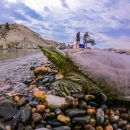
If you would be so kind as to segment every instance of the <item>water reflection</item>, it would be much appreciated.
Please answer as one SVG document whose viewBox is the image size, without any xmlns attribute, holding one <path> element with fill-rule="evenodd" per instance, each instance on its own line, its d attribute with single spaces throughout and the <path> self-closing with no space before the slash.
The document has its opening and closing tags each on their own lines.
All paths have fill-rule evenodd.
<svg viewBox="0 0 130 130">
<path fill-rule="evenodd" d="M 13 50 L 0 50 L 0 61 L 8 60 L 9 59 L 13 59 L 25 56 L 33 54 L 40 52 L 40 50 L 38 49 L 21 49 L 17 50 L 15 49 Z"/>
</svg>

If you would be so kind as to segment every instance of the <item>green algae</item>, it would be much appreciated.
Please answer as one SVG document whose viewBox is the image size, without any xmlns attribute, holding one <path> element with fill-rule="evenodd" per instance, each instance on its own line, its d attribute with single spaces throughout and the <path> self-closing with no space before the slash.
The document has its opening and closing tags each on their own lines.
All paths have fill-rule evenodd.
<svg viewBox="0 0 130 130">
<path fill-rule="evenodd" d="M 48 59 L 49 60 L 54 63 L 60 73 L 64 75 L 64 79 L 59 80 L 54 82 L 51 86 L 52 94 L 62 96 L 66 96 L 70 95 L 74 93 L 85 93 L 85 94 L 93 92 L 102 92 L 106 94 L 110 100 L 113 99 L 118 98 L 117 92 L 113 91 L 112 90 L 104 81 L 100 80 L 95 80 L 89 77 L 89 74 L 82 72 L 82 70 L 79 70 L 78 65 L 77 67 L 69 57 L 64 55 L 56 50 L 56 49 L 52 47 L 48 48 L 44 48 L 40 46 L 40 48 L 44 54 Z"/>
</svg>

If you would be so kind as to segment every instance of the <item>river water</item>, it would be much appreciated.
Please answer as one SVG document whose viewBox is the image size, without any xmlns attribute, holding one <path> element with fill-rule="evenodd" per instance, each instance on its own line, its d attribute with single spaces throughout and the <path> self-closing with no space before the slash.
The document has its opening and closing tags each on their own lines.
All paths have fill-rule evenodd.
<svg viewBox="0 0 130 130">
<path fill-rule="evenodd" d="M 33 77 L 33 73 L 30 70 L 30 66 L 35 65 L 39 65 L 43 62 L 46 62 L 47 60 L 46 58 L 40 50 L 32 49 L 34 50 L 31 49 L 27 50 L 16 50 L 8 51 L 6 50 L 0 51 L 0 91 L 11 91 L 11 90 L 16 88 L 17 89 L 21 87 L 22 86 L 23 88 L 23 86 L 22 82 L 26 80 L 28 78 Z"/>
</svg>

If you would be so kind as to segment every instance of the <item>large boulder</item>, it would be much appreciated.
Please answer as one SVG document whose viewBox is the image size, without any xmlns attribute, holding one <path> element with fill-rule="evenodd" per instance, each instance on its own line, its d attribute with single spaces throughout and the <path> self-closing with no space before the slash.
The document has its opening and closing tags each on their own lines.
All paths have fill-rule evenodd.
<svg viewBox="0 0 130 130">
<path fill-rule="evenodd" d="M 105 52 L 107 51 L 93 49 L 91 50 L 85 49 L 87 50 L 72 50 L 67 52 L 69 57 L 85 74 L 89 76 L 89 78 L 96 82 L 98 84 L 99 82 L 106 85 L 104 86 L 111 89 L 111 91 L 115 91 L 118 95 L 120 99 L 129 100 L 130 98 L 130 60 L 130 56 L 125 54 L 118 54 L 110 52 Z"/>
</svg>

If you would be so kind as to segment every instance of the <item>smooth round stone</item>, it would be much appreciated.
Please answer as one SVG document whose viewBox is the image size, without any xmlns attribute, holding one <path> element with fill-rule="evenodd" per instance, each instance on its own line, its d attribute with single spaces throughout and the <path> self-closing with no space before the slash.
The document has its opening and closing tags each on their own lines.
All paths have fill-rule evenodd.
<svg viewBox="0 0 130 130">
<path fill-rule="evenodd" d="M 104 122 L 105 117 L 104 112 L 100 107 L 98 110 L 97 108 L 96 118 L 97 124 L 102 125 Z"/>
<path fill-rule="evenodd" d="M 36 122 L 40 122 L 42 118 L 42 116 L 38 113 L 33 113 L 32 116 L 33 121 Z"/>
<path fill-rule="evenodd" d="M 20 99 L 19 98 L 18 105 L 21 106 L 25 105 L 27 101 L 25 97 L 24 97 Z"/>
<path fill-rule="evenodd" d="M 97 125 L 96 130 L 103 130 L 103 127 L 102 126 L 98 126 Z"/>
<path fill-rule="evenodd" d="M 63 114 L 62 110 L 60 108 L 56 108 L 54 111 L 56 114 L 57 115 Z"/>
<path fill-rule="evenodd" d="M 89 115 L 93 115 L 96 114 L 96 109 L 94 108 L 88 108 L 87 111 L 88 116 Z"/>
<path fill-rule="evenodd" d="M 63 115 L 58 115 L 57 118 L 59 121 L 66 124 L 70 122 L 70 117 Z"/>
<path fill-rule="evenodd" d="M 89 120 L 89 124 L 93 126 L 95 126 L 96 122 L 95 118 L 92 118 Z"/>
<path fill-rule="evenodd" d="M 115 115 L 111 116 L 110 117 L 110 122 L 113 123 L 117 123 L 119 120 L 119 116 Z"/>
<path fill-rule="evenodd" d="M 18 126 L 18 128 L 16 129 L 21 130 L 25 130 L 25 128 L 23 124 L 19 123 Z"/>
<path fill-rule="evenodd" d="M 84 124 L 89 123 L 89 121 L 91 117 L 92 116 L 83 116 L 79 117 L 74 117 L 72 120 L 73 123 L 76 124 Z"/>
<path fill-rule="evenodd" d="M 127 125 L 128 121 L 126 120 L 124 120 L 120 119 L 118 123 L 118 127 L 121 128 L 125 127 Z"/>
<path fill-rule="evenodd" d="M 89 95 L 85 95 L 84 98 L 86 101 L 91 101 L 95 99 L 95 96 L 93 95 L 87 94 Z"/>
<path fill-rule="evenodd" d="M 35 101 L 30 101 L 29 104 L 31 107 L 36 107 L 39 103 L 40 102 L 33 100 Z"/>
<path fill-rule="evenodd" d="M 80 107 L 78 108 L 85 109 L 87 108 L 87 103 L 85 101 L 81 100 L 78 105 Z"/>
<path fill-rule="evenodd" d="M 34 130 L 51 130 L 49 129 L 48 129 L 44 127 L 42 128 L 38 128 Z"/>
<path fill-rule="evenodd" d="M 84 130 L 96 130 L 94 127 L 89 124 L 88 124 L 84 126 Z"/>
<path fill-rule="evenodd" d="M 50 119 L 48 122 L 49 124 L 56 127 L 57 126 L 63 126 L 63 123 L 60 122 L 56 119 Z"/>
<path fill-rule="evenodd" d="M 46 119 L 51 119 L 57 116 L 56 115 L 54 112 L 49 112 L 51 113 L 45 113 L 43 117 L 46 121 Z"/>
<path fill-rule="evenodd" d="M 110 124 L 106 126 L 104 130 L 113 130 L 112 124 L 111 126 Z"/>
<path fill-rule="evenodd" d="M 68 109 L 65 111 L 66 115 L 71 117 L 80 116 L 84 115 L 86 112 L 87 111 L 80 109 L 75 108 L 71 109 Z"/>
<path fill-rule="evenodd" d="M 29 120 L 31 112 L 29 108 L 23 108 L 21 111 L 20 116 L 21 114 L 21 120 L 24 124 L 25 123 Z"/>
<path fill-rule="evenodd" d="M 53 130 L 70 130 L 72 129 L 68 126 L 61 126 L 53 128 Z"/>
<path fill-rule="evenodd" d="M 101 104 L 102 103 L 103 103 L 107 101 L 107 97 L 104 93 L 100 93 L 96 92 L 98 93 L 93 93 L 91 94 L 95 96 L 95 100 L 93 100 Z"/>
</svg>

